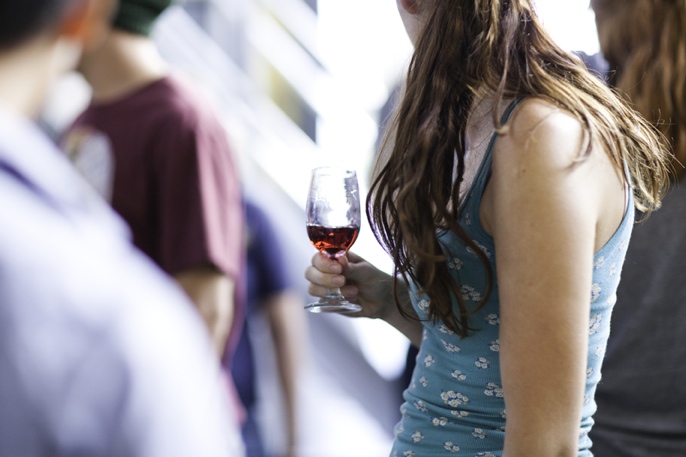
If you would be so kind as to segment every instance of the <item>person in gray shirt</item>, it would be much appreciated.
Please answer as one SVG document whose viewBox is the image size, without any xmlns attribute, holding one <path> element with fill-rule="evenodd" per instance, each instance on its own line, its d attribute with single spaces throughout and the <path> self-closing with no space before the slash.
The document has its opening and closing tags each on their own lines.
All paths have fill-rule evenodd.
<svg viewBox="0 0 686 457">
<path fill-rule="evenodd" d="M 225 381 L 200 315 L 178 287 L 131 244 L 126 226 L 78 175 L 33 120 L 54 80 L 73 67 L 82 49 L 97 45 L 115 3 L 109 0 L 3 0 L 0 4 L 0 270 L 0 457 L 78 456 L 143 457 L 239 457 L 243 455 L 235 415 L 228 400 Z"/>
<path fill-rule="evenodd" d="M 596 457 L 683 457 L 686 453 L 686 348 L 683 339 L 686 334 L 686 231 L 683 224 L 686 219 L 686 179 L 684 165 L 686 161 L 686 32 L 684 26 L 686 3 L 682 1 L 592 0 L 602 54 L 585 59 L 587 64 L 607 79 L 646 119 L 659 128 L 672 147 L 674 171 L 671 187 L 659 209 L 643 222 L 636 224 L 628 249 L 613 313 L 609 341 L 596 394 L 597 410 L 591 436 L 593 443 L 592 451 Z"/>
</svg>

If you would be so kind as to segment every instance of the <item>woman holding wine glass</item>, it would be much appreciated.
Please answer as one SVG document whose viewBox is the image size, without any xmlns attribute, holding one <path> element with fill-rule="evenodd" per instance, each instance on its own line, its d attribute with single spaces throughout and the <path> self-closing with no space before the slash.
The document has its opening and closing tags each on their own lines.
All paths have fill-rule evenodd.
<svg viewBox="0 0 686 457">
<path fill-rule="evenodd" d="M 658 207 L 668 173 L 666 146 L 657 132 L 584 67 L 579 59 L 555 46 L 537 17 L 531 0 L 397 0 L 399 11 L 415 49 L 405 83 L 404 92 L 377 163 L 367 202 L 367 213 L 376 236 L 394 260 L 395 274 L 388 275 L 353 253 L 335 260 L 316 254 L 306 272 L 311 295 L 322 296 L 334 286 L 363 309 L 350 315 L 383 319 L 404 333 L 420 349 L 412 381 L 406 391 L 391 456 L 592 457 L 589 433 L 595 408 L 593 396 L 609 331 L 610 315 L 633 222 L 634 206 L 646 212 Z"/>
</svg>

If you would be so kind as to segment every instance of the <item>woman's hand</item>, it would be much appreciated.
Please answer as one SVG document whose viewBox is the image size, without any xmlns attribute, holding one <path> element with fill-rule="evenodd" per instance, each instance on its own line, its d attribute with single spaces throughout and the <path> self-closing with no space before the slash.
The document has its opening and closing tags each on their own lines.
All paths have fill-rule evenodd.
<svg viewBox="0 0 686 457">
<path fill-rule="evenodd" d="M 312 257 L 312 265 L 305 271 L 305 277 L 310 283 L 308 291 L 312 296 L 323 297 L 329 289 L 340 288 L 342 294 L 350 301 L 358 304 L 363 307 L 362 311 L 349 314 L 356 317 L 383 318 L 388 312 L 385 308 L 389 305 L 394 306 L 392 291 L 392 277 L 373 266 L 361 257 L 351 253 L 337 260 L 332 260 L 318 253 Z"/>
<path fill-rule="evenodd" d="M 323 297 L 329 289 L 340 288 L 342 294 L 350 301 L 362 305 L 362 310 L 356 313 L 345 314 L 349 316 L 382 319 L 406 335 L 414 344 L 418 345 L 421 338 L 421 325 L 418 320 L 407 320 L 400 312 L 395 302 L 393 288 L 393 280 L 392 276 L 380 270 L 356 254 L 349 252 L 347 256 L 333 261 L 317 252 L 312 259 L 312 265 L 305 270 L 305 278 L 310 282 L 308 291 L 312 296 Z M 401 306 L 411 315 L 416 316 L 412 309 L 406 283 L 398 280 L 398 296 Z"/>
</svg>

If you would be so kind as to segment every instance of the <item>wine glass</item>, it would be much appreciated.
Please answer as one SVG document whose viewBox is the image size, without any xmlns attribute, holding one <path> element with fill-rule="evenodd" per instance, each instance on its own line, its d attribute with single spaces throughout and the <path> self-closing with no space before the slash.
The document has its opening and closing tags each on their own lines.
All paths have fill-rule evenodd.
<svg viewBox="0 0 686 457">
<path fill-rule="evenodd" d="M 308 236 L 313 245 L 319 250 L 321 254 L 331 259 L 337 259 L 345 255 L 348 250 L 354 243 L 359 233 L 361 220 L 358 182 L 356 171 L 332 167 L 322 167 L 313 169 L 306 209 L 307 227 Z M 361 306 L 348 302 L 338 288 L 329 291 L 317 302 L 308 305 L 304 308 L 314 313 L 329 312 L 349 313 L 361 310 Z"/>
</svg>

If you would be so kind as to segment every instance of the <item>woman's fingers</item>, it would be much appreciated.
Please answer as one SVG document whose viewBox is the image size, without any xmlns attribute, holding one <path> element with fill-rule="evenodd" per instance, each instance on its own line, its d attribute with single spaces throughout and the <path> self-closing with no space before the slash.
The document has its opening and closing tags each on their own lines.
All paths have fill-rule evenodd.
<svg viewBox="0 0 686 457">
<path fill-rule="evenodd" d="M 315 254 L 312 259 L 312 265 L 308 266 L 305 271 L 305 278 L 309 281 L 308 292 L 314 296 L 323 296 L 328 290 L 344 286 L 346 281 L 345 278 L 341 273 L 343 268 L 337 262 L 326 258 L 319 254 Z"/>
<path fill-rule="evenodd" d="M 355 283 L 346 278 L 349 274 L 354 276 L 355 264 L 364 262 L 364 258 L 349 253 L 350 259 L 343 257 L 337 260 L 332 260 L 327 258 L 319 253 L 316 253 L 312 258 L 311 265 L 306 268 L 305 273 L 305 277 L 309 282 L 308 289 L 308 293 L 313 296 L 322 296 L 332 289 L 340 288 L 342 294 L 351 300 L 356 299 L 359 293 L 359 289 Z"/>
<path fill-rule="evenodd" d="M 324 287 L 310 282 L 308 286 L 308 294 L 315 297 L 322 297 L 326 294 L 329 289 L 329 288 Z"/>
<path fill-rule="evenodd" d="M 342 265 L 338 261 L 330 259 L 319 253 L 316 253 L 312 259 L 312 266 L 325 273 L 336 274 L 341 274 L 343 269 Z"/>
</svg>

